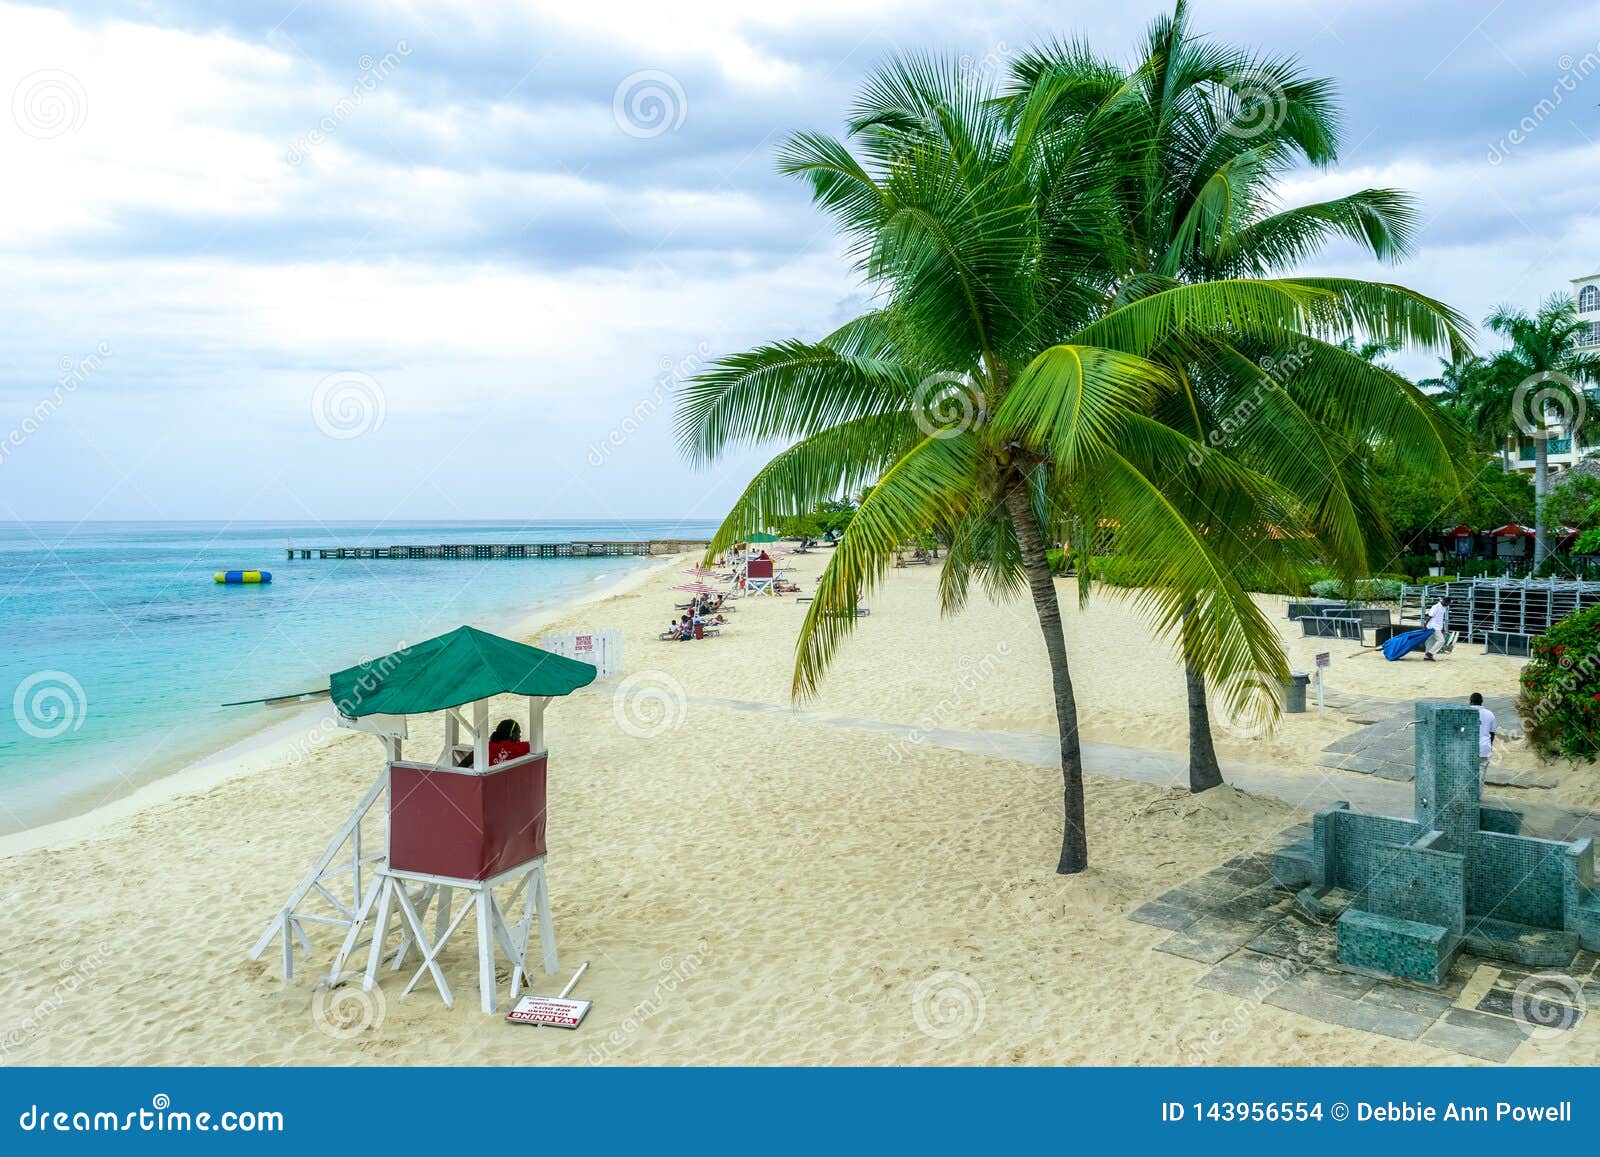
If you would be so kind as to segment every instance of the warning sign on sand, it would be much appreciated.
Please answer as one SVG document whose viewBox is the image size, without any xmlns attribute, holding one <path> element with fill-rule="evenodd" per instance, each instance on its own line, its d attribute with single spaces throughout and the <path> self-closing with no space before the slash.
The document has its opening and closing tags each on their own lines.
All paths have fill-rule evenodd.
<svg viewBox="0 0 1600 1157">
<path fill-rule="evenodd" d="M 575 1029 L 581 1024 L 591 1006 L 592 1001 L 536 996 L 524 996 L 506 1017 L 509 1022 Z"/>
</svg>

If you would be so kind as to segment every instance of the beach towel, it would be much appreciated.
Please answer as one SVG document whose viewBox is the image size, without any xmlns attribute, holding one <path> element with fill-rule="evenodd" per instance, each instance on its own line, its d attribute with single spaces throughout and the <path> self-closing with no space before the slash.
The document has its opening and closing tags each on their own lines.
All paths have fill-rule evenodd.
<svg viewBox="0 0 1600 1157">
<path fill-rule="evenodd" d="M 1424 628 L 1395 635 L 1386 641 L 1382 647 L 1385 658 L 1390 661 L 1399 660 L 1407 654 L 1424 646 L 1432 632 Z"/>
</svg>

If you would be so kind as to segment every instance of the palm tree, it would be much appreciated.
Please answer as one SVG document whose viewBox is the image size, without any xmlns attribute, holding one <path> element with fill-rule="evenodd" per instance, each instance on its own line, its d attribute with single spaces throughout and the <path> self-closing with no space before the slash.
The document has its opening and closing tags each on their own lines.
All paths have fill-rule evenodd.
<svg viewBox="0 0 1600 1157">
<path fill-rule="evenodd" d="M 1417 380 L 1418 388 L 1426 392 L 1455 422 L 1461 429 L 1474 436 L 1482 449 L 1498 452 L 1503 469 L 1510 469 L 1503 428 L 1498 428 L 1485 434 L 1476 428 L 1478 417 L 1478 398 L 1484 385 L 1488 364 L 1485 359 L 1475 354 L 1468 353 L 1458 357 L 1437 359 L 1439 368 L 1435 375 Z"/>
<path fill-rule="evenodd" d="M 1485 320 L 1490 329 L 1507 339 L 1510 347 L 1490 359 L 1490 372 L 1495 381 L 1491 414 L 1507 414 L 1513 420 L 1500 428 L 1508 433 L 1513 423 L 1533 439 L 1535 468 L 1535 570 L 1549 555 L 1545 501 L 1549 491 L 1548 440 L 1554 432 L 1549 422 L 1551 409 L 1558 410 L 1571 438 L 1579 438 L 1588 401 L 1582 387 L 1600 378 L 1600 354 L 1579 349 L 1579 341 L 1587 336 L 1587 324 L 1578 320 L 1576 306 L 1570 296 L 1558 294 L 1546 299 L 1533 317 L 1515 307 L 1501 306 Z"/>
<path fill-rule="evenodd" d="M 1487 359 L 1470 354 L 1457 358 L 1439 358 L 1439 374 L 1418 381 L 1419 388 L 1430 391 L 1435 400 L 1472 438 L 1477 449 L 1496 454 L 1504 472 L 1513 468 L 1508 447 L 1507 431 L 1514 428 L 1513 403 L 1516 382 L 1502 382 L 1499 374 Z"/>
<path fill-rule="evenodd" d="M 1221 335 L 1278 346 L 1288 337 L 1367 332 L 1377 339 L 1450 346 L 1453 324 L 1441 306 L 1391 288 L 1337 279 L 1248 279 L 1189 285 L 1170 279 L 1140 295 L 1114 293 L 1130 257 L 1117 207 L 1132 122 L 1127 102 L 1111 98 L 1068 122 L 1051 116 L 1073 80 L 1044 79 L 1026 99 L 1002 104 L 951 62 L 910 58 L 889 63 L 872 74 L 850 116 L 848 142 L 808 132 L 791 138 L 781 154 L 781 170 L 809 181 L 816 203 L 834 215 L 878 306 L 818 342 L 780 341 L 720 359 L 686 387 L 678 418 L 679 440 L 694 461 L 710 461 L 736 443 L 792 442 L 753 479 L 713 538 L 708 556 L 782 517 L 874 481 L 823 572 L 798 638 L 793 693 L 808 696 L 856 620 L 854 611 L 908 537 L 936 528 L 951 540 L 939 590 L 944 611 L 958 611 L 976 579 L 994 596 L 1030 593 L 1050 661 L 1063 777 L 1063 837 L 1058 872 L 1079 872 L 1088 864 L 1075 696 L 1046 542 L 1060 540 L 1068 524 L 1114 525 L 1119 551 L 1148 568 L 1152 583 L 1135 597 L 1159 632 L 1181 631 L 1183 659 L 1211 681 L 1231 709 L 1244 710 L 1287 674 L 1280 644 L 1230 563 L 1233 542 L 1267 538 L 1275 526 L 1297 535 L 1306 509 L 1295 493 L 1150 415 L 1182 386 L 1154 355 L 1178 343 Z"/>
<path fill-rule="evenodd" d="M 1094 58 L 1078 45 L 1054 45 L 1021 57 L 1013 72 L 1013 112 L 1020 116 L 1042 83 L 1060 84 L 1063 95 L 1049 114 L 1063 126 L 1114 101 L 1126 107 L 1134 127 L 1125 140 L 1118 197 L 1130 264 L 1115 277 L 1112 301 L 1129 301 L 1177 285 L 1281 274 L 1316 253 L 1330 238 L 1345 237 L 1381 260 L 1398 261 L 1411 247 L 1417 210 L 1408 193 L 1371 188 L 1336 199 L 1281 210 L 1275 193 L 1283 172 L 1304 163 L 1327 167 L 1337 160 L 1338 118 L 1329 81 L 1304 76 L 1293 60 L 1266 58 L 1192 35 L 1183 1 L 1151 25 L 1140 58 L 1127 72 Z M 1352 577 L 1366 572 L 1366 525 L 1372 524 L 1360 480 L 1377 453 L 1450 474 L 1457 438 L 1429 400 L 1382 362 L 1403 343 L 1391 333 L 1348 334 L 1334 343 L 1295 331 L 1252 342 L 1227 332 L 1166 342 L 1149 354 L 1187 389 L 1161 396 L 1153 416 L 1197 440 L 1219 447 L 1294 492 L 1317 514 L 1314 529 L 1327 556 Z M 1203 791 L 1223 782 L 1212 740 L 1203 670 L 1187 662 L 1190 791 Z M 1302 545 L 1281 534 L 1254 539 L 1237 563 L 1265 574 Z"/>
</svg>

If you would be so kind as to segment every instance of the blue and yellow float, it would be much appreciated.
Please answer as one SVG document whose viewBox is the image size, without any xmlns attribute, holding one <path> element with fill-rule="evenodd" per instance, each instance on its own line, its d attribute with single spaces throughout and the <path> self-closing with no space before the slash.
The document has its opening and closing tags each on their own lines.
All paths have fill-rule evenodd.
<svg viewBox="0 0 1600 1157">
<path fill-rule="evenodd" d="M 271 572 L 259 570 L 229 570 L 214 572 L 214 582 L 221 584 L 266 584 L 272 581 Z"/>
</svg>

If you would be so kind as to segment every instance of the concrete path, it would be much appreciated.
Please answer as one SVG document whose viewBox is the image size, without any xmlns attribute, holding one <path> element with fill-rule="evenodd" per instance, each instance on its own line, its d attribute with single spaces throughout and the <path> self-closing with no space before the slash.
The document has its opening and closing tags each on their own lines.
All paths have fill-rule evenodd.
<svg viewBox="0 0 1600 1157">
<path fill-rule="evenodd" d="M 1241 791 L 1281 800 L 1310 813 L 1342 800 L 1358 811 L 1406 817 L 1413 815 L 1413 783 L 1316 766 L 1293 772 L 1262 764 L 1224 761 L 1221 768 L 1228 783 Z M 982 756 L 1003 758 L 1042 768 L 1059 769 L 1059 747 L 1055 736 L 1023 732 L 927 728 L 743 700 L 690 695 L 689 702 L 727 709 L 779 715 L 821 725 L 892 736 L 909 745 L 923 744 Z M 1083 746 L 1086 772 L 1165 787 L 1187 787 L 1187 756 L 1085 740 Z M 1524 813 L 1524 834 L 1565 840 L 1588 834 L 1600 841 L 1600 823 L 1592 815 L 1491 792 L 1489 796 Z"/>
</svg>

